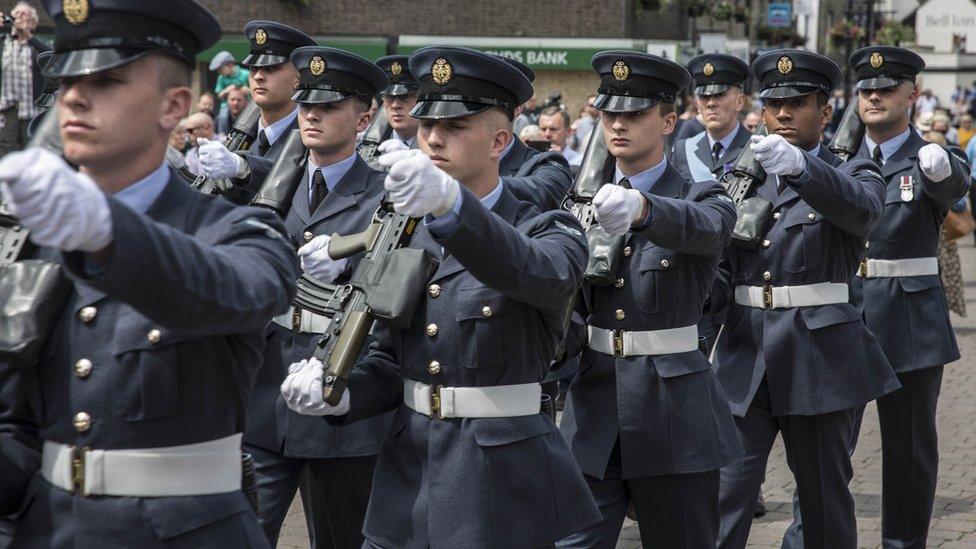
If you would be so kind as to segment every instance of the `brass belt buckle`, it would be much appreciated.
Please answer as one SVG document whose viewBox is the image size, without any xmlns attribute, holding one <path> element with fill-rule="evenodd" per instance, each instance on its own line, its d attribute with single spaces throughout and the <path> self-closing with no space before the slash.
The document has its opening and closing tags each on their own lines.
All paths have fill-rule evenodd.
<svg viewBox="0 0 976 549">
<path fill-rule="evenodd" d="M 768 283 L 763 286 L 763 309 L 773 309 L 773 288 L 771 284 Z"/>
<path fill-rule="evenodd" d="M 292 305 L 293 312 L 292 317 L 292 327 L 294 332 L 301 332 L 301 325 L 302 311 L 300 307 Z"/>
<path fill-rule="evenodd" d="M 623 343 L 623 330 L 613 330 L 613 338 L 614 356 L 623 357 L 624 346 Z"/>
<path fill-rule="evenodd" d="M 440 419 L 444 419 L 441 416 L 441 401 L 440 390 L 442 387 L 441 385 L 431 386 L 431 419 L 437 418 Z"/>
<path fill-rule="evenodd" d="M 85 489 L 85 454 L 91 450 L 90 446 L 81 449 L 71 446 L 70 449 L 72 453 L 71 470 L 72 468 L 72 488 L 71 493 L 75 494 L 80 492 L 83 496 L 89 495 Z"/>
<path fill-rule="evenodd" d="M 858 275 L 862 278 L 867 278 L 868 272 L 868 266 L 867 259 L 863 259 L 859 264 Z"/>
</svg>

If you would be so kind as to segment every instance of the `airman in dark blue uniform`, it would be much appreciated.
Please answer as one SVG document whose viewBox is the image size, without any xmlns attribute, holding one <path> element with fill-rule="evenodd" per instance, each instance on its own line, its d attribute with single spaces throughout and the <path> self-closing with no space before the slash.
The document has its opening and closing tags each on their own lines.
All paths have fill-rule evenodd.
<svg viewBox="0 0 976 549">
<path fill-rule="evenodd" d="M 226 201 L 194 191 L 164 163 L 167 137 L 191 106 L 190 73 L 198 53 L 212 46 L 221 35 L 217 19 L 193 0 L 161 3 L 120 0 L 58 1 L 43 2 L 55 25 L 54 55 L 46 70 L 64 82 L 57 102 L 65 159 L 82 168 L 79 173 L 53 153 L 35 149 L 7 156 L 0 165 L 6 203 L 42 249 L 42 257 L 59 263 L 69 278 L 70 294 L 35 366 L 39 393 L 33 419 L 43 448 L 40 472 L 32 478 L 22 505 L 14 547 L 267 547 L 255 516 L 241 488 L 241 441 L 245 411 L 264 344 L 264 328 L 273 316 L 284 311 L 293 292 L 298 266 L 279 221 L 269 212 L 233 206 Z M 160 109 L 136 109 L 147 104 L 160 105 Z"/>
<path fill-rule="evenodd" d="M 882 503 L 882 542 L 885 547 L 924 548 L 934 501 L 939 460 L 936 423 L 936 411 L 944 364 L 960 358 L 939 276 L 936 249 L 946 211 L 965 194 L 970 182 L 966 163 L 938 145 L 926 143 L 909 123 L 909 111 L 918 93 L 914 78 L 925 66 L 918 54 L 901 48 L 872 46 L 855 51 L 850 60 L 851 69 L 856 72 L 860 116 L 866 126 L 866 136 L 856 158 L 877 161 L 885 181 L 884 214 L 865 239 L 865 258 L 853 284 L 854 303 L 863 314 L 867 326 L 874 332 L 903 387 L 877 400 L 883 452 Z"/>
<path fill-rule="evenodd" d="M 411 115 L 422 120 L 419 136 L 422 151 L 402 150 L 383 155 L 379 161 L 391 167 L 385 183 L 395 209 L 406 215 L 423 219 L 409 245 L 427 251 L 440 262 L 408 329 L 392 329 L 377 323 L 375 345 L 351 374 L 344 400 L 335 408 L 322 403 L 321 389 L 302 392 L 303 380 L 321 381 L 322 365 L 316 360 L 297 364 L 281 389 L 291 406 L 334 417 L 330 420 L 348 424 L 395 409 L 393 424 L 379 455 L 365 527 L 366 547 L 446 548 L 451 547 L 543 547 L 596 521 L 598 513 L 576 463 L 551 419 L 540 411 L 541 381 L 563 332 L 562 319 L 571 296 L 579 287 L 587 253 L 580 225 L 567 211 L 541 212 L 534 204 L 518 200 L 498 172 L 498 159 L 510 139 L 513 110 L 532 94 L 530 82 L 510 64 L 482 52 L 456 47 L 428 47 L 411 54 L 409 65 L 420 81 L 420 98 Z"/>
<path fill-rule="evenodd" d="M 269 325 L 264 362 L 258 374 L 244 439 L 245 449 L 255 457 L 261 524 L 273 545 L 305 471 L 308 479 L 302 482 L 302 496 L 309 530 L 317 547 L 357 547 L 362 544 L 361 529 L 369 497 L 375 457 L 392 418 L 388 414 L 338 430 L 319 418 L 294 413 L 280 399 L 280 386 L 287 373 L 288 365 L 310 355 L 329 324 L 328 318 L 294 307 Z M 299 84 L 292 99 L 299 105 L 297 121 L 307 153 L 302 164 L 301 181 L 284 218 L 289 239 L 302 245 L 298 250 L 304 272 L 325 283 L 346 283 L 362 255 L 334 263 L 326 253 L 331 234 L 356 234 L 367 228 L 383 194 L 383 173 L 370 168 L 355 151 L 355 136 L 371 122 L 368 113 L 371 98 L 388 84 L 383 71 L 372 62 L 342 50 L 307 45 L 292 52 L 291 62 L 299 74 Z"/>
<path fill-rule="evenodd" d="M 721 470 L 721 527 L 718 547 L 745 548 L 768 455 L 777 434 L 782 434 L 796 482 L 806 547 L 852 548 L 857 546 L 853 498 L 847 485 L 853 473 L 848 450 L 859 407 L 897 388 L 898 383 L 874 335 L 867 329 L 859 312 L 849 302 L 849 284 L 864 253 L 864 240 L 883 209 L 884 186 L 876 165 L 861 160 L 838 167 L 839 160 L 819 145 L 821 132 L 832 114 L 826 98 L 841 81 L 841 69 L 827 58 L 801 50 L 776 50 L 756 58 L 751 69 L 761 83 L 765 122 L 771 135 L 751 138 L 751 147 L 768 175 L 753 195 L 771 204 L 765 226 L 756 227 L 761 239 L 754 247 L 730 246 L 719 269 L 712 307 L 731 307 L 713 352 L 713 366 L 731 405 L 746 454 Z"/>
</svg>

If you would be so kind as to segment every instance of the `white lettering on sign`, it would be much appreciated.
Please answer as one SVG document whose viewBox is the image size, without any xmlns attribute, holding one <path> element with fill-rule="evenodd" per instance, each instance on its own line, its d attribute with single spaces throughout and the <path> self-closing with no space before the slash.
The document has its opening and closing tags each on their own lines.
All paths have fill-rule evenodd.
<svg viewBox="0 0 976 549">
<path fill-rule="evenodd" d="M 940 16 L 929 15 L 925 17 L 924 24 L 928 27 L 969 27 L 976 26 L 976 18 L 972 17 L 967 17 L 948 14 L 945 14 Z"/>
<path fill-rule="evenodd" d="M 531 66 L 536 65 L 559 66 L 568 66 L 569 62 L 568 57 L 568 51 L 564 50 L 545 50 L 541 51 L 525 50 L 518 50 L 488 49 L 483 51 L 492 54 L 514 59 Z"/>
</svg>

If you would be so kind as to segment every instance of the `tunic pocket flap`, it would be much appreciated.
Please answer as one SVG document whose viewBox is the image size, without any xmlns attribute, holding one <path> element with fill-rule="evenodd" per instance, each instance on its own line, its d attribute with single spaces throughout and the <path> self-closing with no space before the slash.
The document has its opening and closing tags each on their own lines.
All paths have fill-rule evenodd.
<svg viewBox="0 0 976 549">
<path fill-rule="evenodd" d="M 241 491 L 205 496 L 181 497 L 143 498 L 144 513 L 158 537 L 164 541 L 227 518 L 247 510 L 249 504 Z"/>
<path fill-rule="evenodd" d="M 478 445 L 484 447 L 490 447 L 506 445 L 549 433 L 552 429 L 552 425 L 541 413 L 528 416 L 501 418 L 485 418 L 471 419 L 468 425 Z"/>
<path fill-rule="evenodd" d="M 822 215 L 811 210 L 807 211 L 795 212 L 782 222 L 782 226 L 785 228 L 818 223 L 822 221 L 823 217 Z"/>
<path fill-rule="evenodd" d="M 645 249 L 642 253 L 639 266 L 641 272 L 653 270 L 668 270 L 680 260 L 679 254 L 667 249 L 659 248 L 658 247 Z"/>
<path fill-rule="evenodd" d="M 941 287 L 941 282 L 938 275 L 927 275 L 925 276 L 916 276 L 896 277 L 903 291 L 910 293 L 918 292 Z"/>
<path fill-rule="evenodd" d="M 710 364 L 703 354 L 697 350 L 688 352 L 670 355 L 663 355 L 651 357 L 655 368 L 659 376 L 663 378 L 670 378 L 703 371 L 710 369 Z"/>
<path fill-rule="evenodd" d="M 862 320 L 861 314 L 852 306 L 848 304 L 840 305 L 828 305 L 812 307 L 805 307 L 800 309 L 800 314 L 807 328 L 811 330 L 815 330 L 838 324 L 858 321 Z"/>
<path fill-rule="evenodd" d="M 137 313 L 131 312 L 127 314 L 123 312 L 119 317 L 112 339 L 112 353 L 116 356 L 132 351 L 160 349 L 187 340 L 201 339 L 200 336 L 193 336 L 173 332 L 167 329 L 154 324 L 148 319 Z"/>
</svg>

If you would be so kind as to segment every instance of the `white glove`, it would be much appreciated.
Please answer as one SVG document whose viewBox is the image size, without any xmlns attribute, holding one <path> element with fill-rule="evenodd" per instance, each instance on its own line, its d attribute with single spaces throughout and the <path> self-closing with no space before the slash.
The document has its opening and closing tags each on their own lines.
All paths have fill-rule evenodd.
<svg viewBox="0 0 976 549">
<path fill-rule="evenodd" d="M 421 150 L 410 149 L 394 151 L 384 154 L 378 158 L 379 164 L 389 169 L 384 183 L 396 211 L 410 217 L 418 218 L 431 214 L 437 217 L 449 211 L 457 199 L 460 189 L 459 183 L 438 167 Z"/>
<path fill-rule="evenodd" d="M 345 269 L 348 263 L 346 258 L 335 260 L 329 256 L 328 246 L 332 236 L 320 235 L 301 247 L 297 252 L 300 259 L 303 271 L 324 283 L 332 283 Z"/>
<path fill-rule="evenodd" d="M 404 142 L 398 139 L 392 138 L 383 142 L 379 145 L 377 149 L 379 153 L 383 154 L 391 152 L 411 149 Z"/>
<path fill-rule="evenodd" d="M 640 221 L 646 202 L 643 196 L 638 190 L 625 188 L 617 185 L 603 185 L 594 197 L 595 215 L 600 226 L 610 235 L 617 236 L 625 234 L 635 222 Z"/>
<path fill-rule="evenodd" d="M 288 375 L 282 384 L 280 390 L 283 398 L 290 409 L 304 415 L 320 416 L 331 415 L 339 416 L 347 414 L 350 409 L 350 401 L 349 392 L 345 391 L 342 396 L 339 405 L 333 406 L 324 401 L 323 390 L 324 365 L 315 357 L 290 365 Z"/>
<path fill-rule="evenodd" d="M 921 170 L 925 177 L 934 182 L 939 182 L 945 179 L 951 175 L 952 168 L 948 152 L 940 146 L 934 143 L 930 143 L 919 149 L 918 156 L 918 162 Z"/>
<path fill-rule="evenodd" d="M 31 148 L 21 152 L 10 153 L 0 161 L 0 193 L 7 208 L 30 233 L 31 240 L 38 245 L 65 251 L 95 252 L 105 248 L 113 241 L 113 222 L 106 195 L 89 176 L 74 170 L 60 157 L 42 148 Z"/>
<path fill-rule="evenodd" d="M 198 141 L 200 163 L 207 177 L 218 179 L 242 178 L 246 173 L 247 164 L 243 157 L 232 152 L 220 142 L 200 137 Z"/>
<path fill-rule="evenodd" d="M 786 176 L 793 176 L 798 175 L 806 169 L 806 162 L 801 150 L 779 135 L 775 134 L 766 136 L 751 136 L 750 141 L 750 146 L 756 158 L 762 165 L 767 174 Z"/>
</svg>

